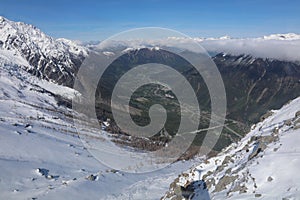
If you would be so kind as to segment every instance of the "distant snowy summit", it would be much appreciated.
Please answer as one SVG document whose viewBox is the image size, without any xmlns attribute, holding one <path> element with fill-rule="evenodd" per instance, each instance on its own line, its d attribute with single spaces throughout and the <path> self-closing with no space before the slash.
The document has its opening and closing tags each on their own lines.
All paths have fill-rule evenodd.
<svg viewBox="0 0 300 200">
<path fill-rule="evenodd" d="M 245 38 L 237 38 L 226 35 L 221 37 L 215 38 L 201 38 L 204 40 L 222 40 L 239 39 L 256 39 L 273 40 L 300 40 L 300 34 L 292 33 L 284 33 L 282 34 L 272 34 L 261 37 Z"/>
<path fill-rule="evenodd" d="M 266 36 L 263 37 L 263 39 L 268 40 L 300 40 L 300 35 L 298 34 L 292 33 L 289 33 L 285 34 L 273 34 Z"/>
<path fill-rule="evenodd" d="M 193 40 L 198 42 L 209 41 L 213 41 L 232 40 L 245 40 L 249 39 L 268 40 L 300 40 L 300 34 L 292 33 L 285 33 L 283 34 L 272 34 L 260 37 L 248 37 L 244 38 L 238 37 L 232 37 L 228 35 L 226 35 L 219 37 L 196 37 L 190 38 Z M 188 38 L 180 37 L 170 37 L 167 39 L 172 40 L 182 41 L 187 39 Z"/>
<path fill-rule="evenodd" d="M 235 38 L 227 35 L 217 38 L 203 38 L 203 40 L 222 40 L 239 39 L 256 39 L 273 40 L 300 40 L 300 34 L 292 33 L 284 33 L 282 34 L 272 34 L 261 37 L 254 38 L 256 37 L 250 38 Z"/>
</svg>

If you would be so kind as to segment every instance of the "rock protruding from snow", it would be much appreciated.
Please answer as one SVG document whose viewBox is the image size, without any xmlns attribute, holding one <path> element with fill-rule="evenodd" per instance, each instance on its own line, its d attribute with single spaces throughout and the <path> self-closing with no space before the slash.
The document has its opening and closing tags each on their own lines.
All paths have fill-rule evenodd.
<svg viewBox="0 0 300 200">
<path fill-rule="evenodd" d="M 193 182 L 201 181 L 205 182 L 211 199 L 251 199 L 261 197 L 268 199 L 295 199 L 300 196 L 300 191 L 295 188 L 300 188 L 300 176 L 297 172 L 300 165 L 300 150 L 299 146 L 300 138 L 300 116 L 299 114 L 300 96 L 280 109 L 275 111 L 263 121 L 253 126 L 251 131 L 238 143 L 234 143 L 224 150 L 218 155 L 208 159 L 188 172 L 182 174 L 171 184 L 169 192 L 163 199 L 171 199 L 178 194 L 176 187 Z M 189 198 L 192 199 L 206 199 L 200 187 L 192 191 L 194 197 L 198 194 L 198 198 Z M 196 169 L 202 173 L 200 177 L 194 176 Z M 181 195 L 179 199 L 189 199 Z"/>
</svg>

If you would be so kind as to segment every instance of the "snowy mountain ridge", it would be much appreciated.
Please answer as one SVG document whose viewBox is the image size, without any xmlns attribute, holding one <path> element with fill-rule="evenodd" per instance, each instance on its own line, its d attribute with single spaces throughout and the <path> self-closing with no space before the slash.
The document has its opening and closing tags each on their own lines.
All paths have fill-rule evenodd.
<svg viewBox="0 0 300 200">
<path fill-rule="evenodd" d="M 9 46 L 9 41 L 16 40 L 20 40 L 25 43 L 22 45 L 27 46 L 32 50 L 37 50 L 35 51 L 40 52 L 46 56 L 58 57 L 58 56 L 67 51 L 69 51 L 77 55 L 87 55 L 87 50 L 83 47 L 78 45 L 74 42 L 63 38 L 55 39 L 47 35 L 35 26 L 21 22 L 14 22 L 7 19 L 1 16 L 0 21 L 0 26 L 1 30 L 0 39 L 2 43 L 2 48 L 9 49 L 14 48 L 18 49 L 17 45 L 13 47 Z"/>
<path fill-rule="evenodd" d="M 20 22 L 14 22 L 1 17 L 0 22 L 0 49 L 15 52 L 13 53 L 19 55 L 28 61 L 29 65 L 25 67 L 27 71 L 39 77 L 69 86 L 73 86 L 73 79 L 75 74 L 84 58 L 88 55 L 88 51 L 86 48 L 76 44 L 76 43 L 66 39 L 55 39 L 45 34 L 40 30 L 32 25 L 30 25 Z"/>
<path fill-rule="evenodd" d="M 204 162 L 179 176 L 171 185 L 170 189 L 163 199 L 178 199 L 182 198 L 198 200 L 199 199 L 291 199 L 299 199 L 300 195 L 300 176 L 297 172 L 300 165 L 300 161 L 299 157 L 300 151 L 299 145 L 300 139 L 299 135 L 300 133 L 300 96 L 278 110 L 272 110 L 266 115 L 262 117 L 263 121 L 253 126 L 251 131 L 238 143 L 234 143 L 225 149 L 218 155 L 204 161 Z M 192 188 L 186 192 L 188 186 L 200 182 L 201 187 Z"/>
</svg>

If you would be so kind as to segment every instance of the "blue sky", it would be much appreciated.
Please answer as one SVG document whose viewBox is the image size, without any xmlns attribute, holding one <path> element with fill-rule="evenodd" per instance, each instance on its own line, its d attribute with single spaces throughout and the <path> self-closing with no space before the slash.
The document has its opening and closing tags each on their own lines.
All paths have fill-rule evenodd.
<svg viewBox="0 0 300 200">
<path fill-rule="evenodd" d="M 117 1 L 113 0 L 101 1 L 84 0 L 86 1 L 56 0 L 47 1 L 39 0 L 0 0 L 0 15 L 12 20 L 21 21 L 32 24 L 36 26 L 46 33 L 54 37 L 62 37 L 86 41 L 95 40 L 102 40 L 118 32 L 134 28 L 153 26 L 158 27 L 170 28 L 184 33 L 193 37 L 217 37 L 225 35 L 229 35 L 235 37 L 255 37 L 275 33 L 285 33 L 289 32 L 300 33 L 300 0 L 294 0 L 287 1 L 279 0 L 253 0 L 203 1 L 147 0 L 129 0 Z"/>
</svg>

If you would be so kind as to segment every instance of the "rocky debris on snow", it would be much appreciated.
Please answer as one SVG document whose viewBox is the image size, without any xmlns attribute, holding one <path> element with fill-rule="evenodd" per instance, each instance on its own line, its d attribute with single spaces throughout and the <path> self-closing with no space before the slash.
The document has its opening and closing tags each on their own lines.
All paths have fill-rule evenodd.
<svg viewBox="0 0 300 200">
<path fill-rule="evenodd" d="M 209 196 L 206 182 L 203 180 L 194 180 L 199 178 L 201 171 L 199 170 L 191 170 L 190 173 L 184 173 L 178 176 L 170 185 L 170 190 L 161 199 L 179 200 L 188 199 L 193 199 L 198 200 L 196 199 L 209 200 Z"/>
<path fill-rule="evenodd" d="M 294 199 L 300 192 L 293 193 L 290 188 L 296 187 L 296 181 L 291 182 L 288 180 L 296 180 L 294 173 L 290 174 L 290 178 L 286 178 L 287 173 L 281 172 L 291 170 L 285 166 L 294 167 L 289 164 L 276 160 L 286 160 L 286 156 L 292 156 L 293 162 L 299 162 L 294 157 L 298 150 L 295 135 L 299 132 L 295 131 L 300 127 L 300 112 L 296 110 L 299 106 L 300 99 L 298 98 L 286 105 L 280 111 L 273 111 L 269 112 L 264 120 L 253 126 L 251 132 L 247 135 L 239 143 L 234 143 L 225 149 L 215 157 L 207 158 L 198 166 L 182 174 L 170 185 L 170 189 L 162 199 L 186 199 L 186 197 L 182 197 L 181 192 L 183 187 L 195 181 L 200 180 L 206 183 L 207 189 L 213 199 L 242 199 L 263 198 L 267 196 L 271 198 L 276 196 L 268 191 L 270 187 L 280 181 L 285 182 L 279 186 L 278 190 L 285 190 L 285 192 L 277 193 L 281 195 L 276 197 L 283 199 Z M 201 169 L 201 175 L 197 178 L 191 178 L 194 169 Z M 187 190 L 187 195 L 197 194 L 196 191 Z M 271 171 L 264 171 L 266 164 Z M 279 166 L 280 171 L 276 171 Z M 285 188 L 289 188 L 287 191 Z"/>
<path fill-rule="evenodd" d="M 86 179 L 91 181 L 95 181 L 96 180 L 98 176 L 96 175 L 90 174 L 92 175 L 87 176 Z"/>
<path fill-rule="evenodd" d="M 273 181 L 273 179 L 270 175 L 267 180 L 269 182 Z"/>
<path fill-rule="evenodd" d="M 233 183 L 238 177 L 238 175 L 232 176 L 226 175 L 222 177 L 218 182 L 215 187 L 214 193 L 215 192 L 219 192 L 227 188 L 225 187 L 228 186 L 228 185 Z"/>
<path fill-rule="evenodd" d="M 51 179 L 49 180 L 53 179 L 56 179 L 60 177 L 58 176 L 57 176 L 49 174 L 49 170 L 44 168 L 37 168 L 36 170 L 37 174 L 39 174 L 41 176 L 45 177 L 47 179 Z"/>
</svg>

